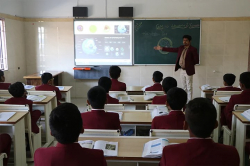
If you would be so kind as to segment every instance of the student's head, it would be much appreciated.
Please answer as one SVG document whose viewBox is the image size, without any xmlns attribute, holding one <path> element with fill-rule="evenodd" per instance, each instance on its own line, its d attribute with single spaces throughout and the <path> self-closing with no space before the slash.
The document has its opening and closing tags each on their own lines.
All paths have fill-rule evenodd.
<svg viewBox="0 0 250 166">
<path fill-rule="evenodd" d="M 5 82 L 5 78 L 4 73 L 1 69 L 0 71 L 0 82 Z"/>
<path fill-rule="evenodd" d="M 18 82 L 11 84 L 8 89 L 9 93 L 14 97 L 25 97 L 27 92 L 26 91 L 23 84 L 24 83 Z"/>
<path fill-rule="evenodd" d="M 153 74 L 153 81 L 156 83 L 160 83 L 161 82 L 163 78 L 163 74 L 159 71 L 155 71 Z"/>
<path fill-rule="evenodd" d="M 250 89 L 250 72 L 245 72 L 241 74 L 240 77 L 240 86 L 242 90 Z"/>
<path fill-rule="evenodd" d="M 81 115 L 76 105 L 75 105 L 71 103 L 64 103 L 53 109 L 53 110 L 50 115 L 49 122 L 50 127 L 51 131 L 51 135 L 53 135 L 59 143 L 63 144 L 67 144 L 76 142 L 78 139 L 80 133 L 83 133 L 83 128 Z"/>
<path fill-rule="evenodd" d="M 185 46 L 189 46 L 191 42 L 192 38 L 190 35 L 184 35 L 183 38 L 183 45 Z"/>
<path fill-rule="evenodd" d="M 111 66 L 109 70 L 110 77 L 113 79 L 118 79 L 120 77 L 121 71 L 120 67 L 118 66 Z"/>
<path fill-rule="evenodd" d="M 189 129 L 190 135 L 192 137 L 206 138 L 211 136 L 212 131 L 218 126 L 217 119 L 216 121 L 217 115 L 216 110 L 214 106 L 210 100 L 205 98 L 195 98 L 189 102 L 186 108 L 185 115 L 185 120 L 184 127 L 185 129 Z"/>
<path fill-rule="evenodd" d="M 88 102 L 92 107 L 94 109 L 104 109 L 104 106 L 106 102 L 106 93 L 105 89 L 99 86 L 96 86 L 92 88 L 88 91 L 87 97 L 88 95 Z"/>
<path fill-rule="evenodd" d="M 104 88 L 106 92 L 107 93 L 108 93 L 111 87 L 112 83 L 111 79 L 107 77 L 101 77 L 98 82 L 98 86 L 100 86 Z"/>
<path fill-rule="evenodd" d="M 53 77 L 51 73 L 43 73 L 41 77 L 43 85 L 44 84 L 52 84 L 53 82 Z"/>
<path fill-rule="evenodd" d="M 172 110 L 180 110 L 184 107 L 187 102 L 187 94 L 183 89 L 176 87 L 172 88 L 167 92 L 167 100 L 166 105 Z"/>
<path fill-rule="evenodd" d="M 162 82 L 163 91 L 167 94 L 168 90 L 174 87 L 177 87 L 177 81 L 172 77 L 168 77 L 164 78 L 164 80 Z"/>
<path fill-rule="evenodd" d="M 233 74 L 225 74 L 223 77 L 225 87 L 226 86 L 232 86 L 234 84 L 236 76 Z"/>
</svg>

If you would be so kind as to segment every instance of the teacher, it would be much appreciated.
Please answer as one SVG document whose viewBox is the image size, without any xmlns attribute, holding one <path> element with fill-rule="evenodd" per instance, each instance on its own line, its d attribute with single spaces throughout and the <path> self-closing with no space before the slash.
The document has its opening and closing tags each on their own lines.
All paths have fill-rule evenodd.
<svg viewBox="0 0 250 166">
<path fill-rule="evenodd" d="M 199 62 L 199 56 L 195 47 L 191 46 L 191 42 L 192 38 L 190 35 L 184 35 L 183 38 L 183 45 L 177 48 L 169 48 L 165 47 L 157 46 L 154 47 L 155 50 L 160 50 L 168 52 L 174 52 L 178 53 L 178 54 L 175 67 L 175 71 L 176 71 L 180 68 L 181 69 L 180 76 L 182 85 L 184 90 L 187 92 L 188 96 L 188 101 L 192 100 L 192 92 L 193 76 L 195 73 L 195 64 L 198 64 Z"/>
</svg>

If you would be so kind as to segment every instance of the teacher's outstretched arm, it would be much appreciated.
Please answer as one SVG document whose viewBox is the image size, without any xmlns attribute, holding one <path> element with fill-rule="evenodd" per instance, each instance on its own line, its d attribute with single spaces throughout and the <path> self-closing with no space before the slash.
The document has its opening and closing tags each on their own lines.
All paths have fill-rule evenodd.
<svg viewBox="0 0 250 166">
<path fill-rule="evenodd" d="M 157 46 L 155 46 L 154 49 L 156 50 L 160 50 L 168 52 L 178 52 L 179 49 L 177 48 L 172 48 Z"/>
</svg>

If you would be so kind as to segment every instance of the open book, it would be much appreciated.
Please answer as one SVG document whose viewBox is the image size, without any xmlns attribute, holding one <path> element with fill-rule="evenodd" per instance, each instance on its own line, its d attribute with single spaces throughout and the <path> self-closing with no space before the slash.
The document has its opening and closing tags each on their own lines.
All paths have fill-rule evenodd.
<svg viewBox="0 0 250 166">
<path fill-rule="evenodd" d="M 130 102 L 131 100 L 132 99 L 128 96 L 121 96 L 119 97 L 118 98 L 119 102 Z"/>
<path fill-rule="evenodd" d="M 64 86 L 57 86 L 55 87 L 59 88 L 60 92 L 62 90 L 64 90 Z"/>
<path fill-rule="evenodd" d="M 32 85 L 26 85 L 24 86 L 26 90 L 29 90 L 35 87 Z"/>
<path fill-rule="evenodd" d="M 0 115 L 0 121 L 7 121 L 17 112 L 1 112 Z"/>
<path fill-rule="evenodd" d="M 28 95 L 27 98 L 28 100 L 37 101 L 41 101 L 47 98 L 45 97 L 47 96 L 39 95 Z"/>
<path fill-rule="evenodd" d="M 111 142 L 99 140 L 95 142 L 91 140 L 84 140 L 86 141 L 81 141 L 77 142 L 81 145 L 81 147 L 85 148 L 94 149 L 98 149 L 103 150 L 104 154 L 104 156 L 118 156 L 118 142 Z"/>
<path fill-rule="evenodd" d="M 208 84 L 204 85 L 202 85 L 201 88 L 203 90 L 215 90 L 221 87 L 219 86 L 211 86 Z"/>
<path fill-rule="evenodd" d="M 157 95 L 154 93 L 149 93 L 145 95 L 144 96 L 144 100 L 151 100 Z"/>
<path fill-rule="evenodd" d="M 119 117 L 120 122 L 122 119 L 123 112 L 110 111 L 108 111 L 106 112 L 118 113 Z"/>
<path fill-rule="evenodd" d="M 160 139 L 153 140 L 146 143 L 145 143 L 142 155 L 142 157 L 149 158 L 154 158 L 161 157 L 162 155 L 163 148 L 168 145 L 169 145 L 169 143 L 168 139 L 164 138 L 158 138 Z"/>
<path fill-rule="evenodd" d="M 223 101 L 224 102 L 229 102 L 229 101 L 231 97 L 232 96 L 228 96 L 226 97 L 220 97 L 219 99 Z"/>
<path fill-rule="evenodd" d="M 155 116 L 161 116 L 170 114 L 169 113 L 169 112 L 166 106 L 157 106 L 151 113 L 152 120 Z"/>
<path fill-rule="evenodd" d="M 250 121 L 250 109 L 247 110 L 240 114 Z"/>
</svg>

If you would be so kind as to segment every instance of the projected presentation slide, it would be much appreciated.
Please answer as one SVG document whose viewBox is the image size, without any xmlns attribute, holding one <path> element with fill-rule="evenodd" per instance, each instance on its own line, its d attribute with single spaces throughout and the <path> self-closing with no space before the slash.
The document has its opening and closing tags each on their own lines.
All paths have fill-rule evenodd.
<svg viewBox="0 0 250 166">
<path fill-rule="evenodd" d="M 75 46 L 75 65 L 79 66 L 84 65 L 132 65 L 132 20 L 102 20 L 98 21 L 96 20 L 76 21 L 75 19 L 74 24 Z"/>
</svg>

